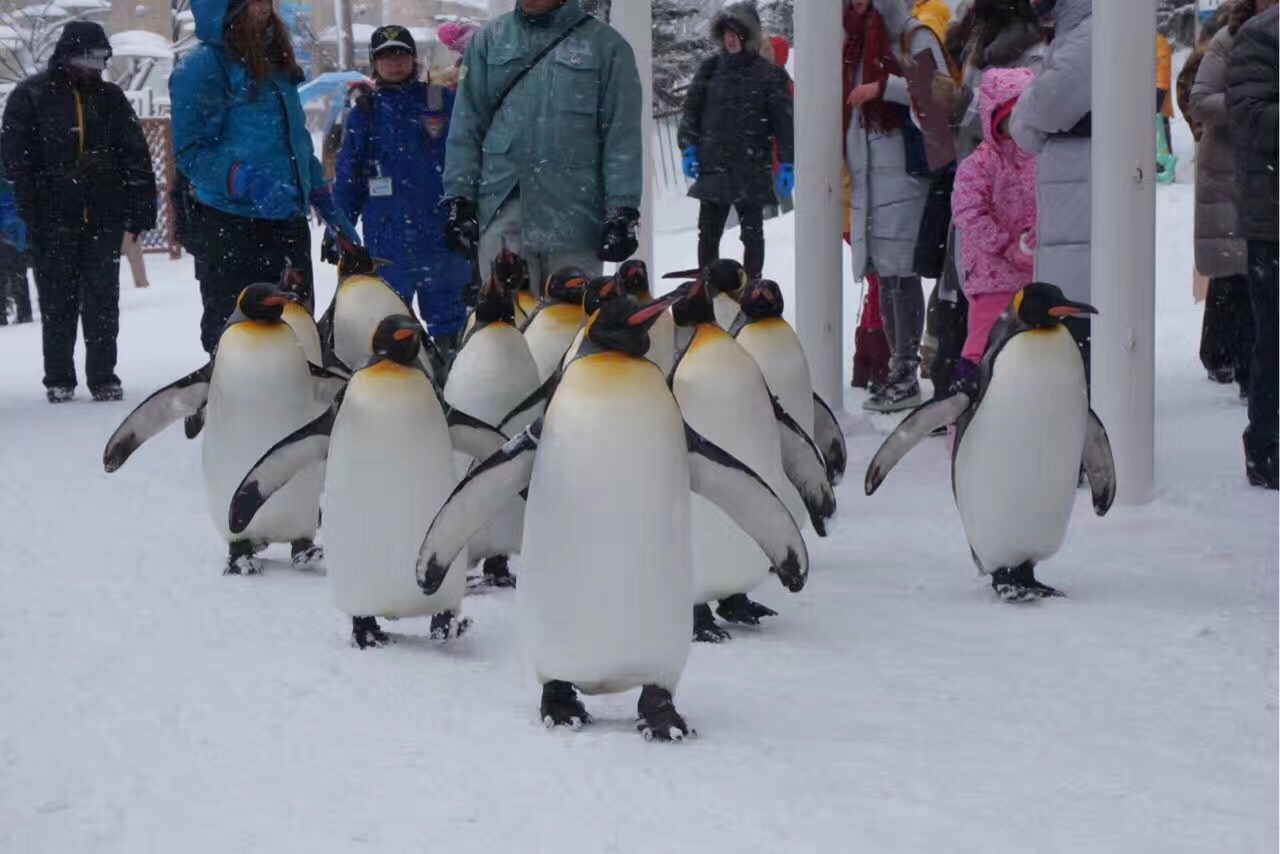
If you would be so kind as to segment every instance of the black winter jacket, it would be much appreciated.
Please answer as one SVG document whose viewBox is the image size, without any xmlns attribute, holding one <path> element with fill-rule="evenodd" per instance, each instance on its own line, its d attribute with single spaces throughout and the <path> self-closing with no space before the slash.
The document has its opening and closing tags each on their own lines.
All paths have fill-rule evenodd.
<svg viewBox="0 0 1280 854">
<path fill-rule="evenodd" d="M 47 70 L 22 81 L 9 96 L 0 129 L 0 149 L 6 176 L 13 182 L 18 211 L 37 250 L 42 242 L 56 241 L 58 232 L 87 229 L 97 233 L 146 231 L 156 225 L 156 184 L 149 150 L 136 115 L 119 86 L 100 80 L 74 85 L 56 59 Z"/>
<path fill-rule="evenodd" d="M 793 109 L 789 78 L 785 71 L 757 54 L 746 51 L 732 56 L 723 51 L 700 65 L 686 97 L 678 133 L 678 144 L 682 150 L 695 145 L 699 164 L 699 176 L 688 195 L 701 200 L 723 204 L 769 205 L 776 203 L 773 187 L 773 140 L 777 140 L 780 163 L 794 163 L 793 130 Z"/>
<path fill-rule="evenodd" d="M 1226 97 L 1241 201 L 1238 209 L 1240 229 L 1247 240 L 1278 242 L 1277 206 L 1280 202 L 1280 185 L 1277 180 L 1278 134 L 1278 110 L 1280 106 L 1280 89 L 1277 82 L 1278 64 L 1277 30 L 1280 7 L 1272 7 L 1248 21 L 1238 32 L 1228 59 Z"/>
</svg>

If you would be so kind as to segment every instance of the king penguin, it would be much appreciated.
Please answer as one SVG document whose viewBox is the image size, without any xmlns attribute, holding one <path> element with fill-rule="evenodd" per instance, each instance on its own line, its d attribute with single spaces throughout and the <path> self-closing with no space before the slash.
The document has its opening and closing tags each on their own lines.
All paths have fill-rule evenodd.
<svg viewBox="0 0 1280 854">
<path fill-rule="evenodd" d="M 942 426 L 958 425 L 952 453 L 953 492 L 973 558 L 981 574 L 989 574 L 997 594 L 1008 601 L 1025 601 L 1061 594 L 1034 578 L 1035 564 L 1055 555 L 1065 539 L 1082 465 L 1088 479 L 1096 514 L 1105 516 L 1115 497 L 1114 463 L 1105 428 L 1089 406 L 1081 353 L 1062 322 L 1065 318 L 1097 313 L 1091 306 L 1067 300 L 1057 286 L 1034 282 L 1013 295 L 1010 305 L 993 328 L 975 377 L 953 396 L 917 407 L 885 441 L 867 469 L 865 489 L 871 496 L 900 459 L 924 437 Z"/>
<path fill-rule="evenodd" d="M 281 317 L 291 300 L 274 285 L 255 283 L 242 292 L 209 364 L 152 394 L 125 419 L 108 441 L 104 454 L 104 468 L 109 472 L 117 471 L 140 445 L 177 419 L 205 412 L 202 452 L 202 465 L 208 509 L 217 529 L 230 545 L 226 574 L 256 574 L 262 565 L 254 556 L 255 550 L 269 543 L 291 542 L 295 564 L 305 565 L 320 559 L 319 548 L 315 545 L 323 471 L 318 466 L 303 470 L 287 490 L 280 491 L 249 528 L 233 532 L 227 525 L 227 510 L 236 486 L 256 460 L 274 443 L 322 413 L 342 388 L 345 379 L 309 363 L 297 337 Z"/>
<path fill-rule="evenodd" d="M 491 275 L 511 295 L 515 329 L 522 329 L 530 315 L 537 306 L 537 298 L 532 294 L 530 274 L 527 262 L 517 254 L 507 249 L 504 242 L 491 266 Z M 468 315 L 462 334 L 463 341 L 478 321 L 474 308 Z"/>
<path fill-rule="evenodd" d="M 545 415 L 466 477 L 431 524 L 418 558 L 418 581 L 429 595 L 444 583 L 454 558 L 472 532 L 511 495 L 527 490 L 528 504 L 521 562 L 526 568 L 517 597 L 525 649 L 542 689 L 541 715 L 545 724 L 579 727 L 590 719 L 576 693 L 615 693 L 641 686 L 637 728 L 646 739 L 681 740 L 692 732 L 672 702 L 691 645 L 691 598 L 690 489 L 710 498 L 756 540 L 785 584 L 794 591 L 803 587 L 809 567 L 805 544 L 788 510 L 758 475 L 685 424 L 661 372 L 646 359 L 647 329 L 680 293 L 644 305 L 626 296 L 603 304 L 581 351 L 564 372 Z"/>
<path fill-rule="evenodd" d="M 566 368 L 577 356 L 596 317 L 598 312 L 605 302 L 624 296 L 625 294 L 615 275 L 605 275 L 592 278 L 583 290 L 583 309 L 584 319 L 570 347 L 565 354 L 561 367 Z"/>
<path fill-rule="evenodd" d="M 560 366 L 564 356 L 570 347 L 584 319 L 582 307 L 583 291 L 590 278 L 582 271 L 572 267 L 559 270 L 548 277 L 544 290 L 544 296 L 528 319 L 522 330 L 538 368 L 539 382 L 545 382 Z"/>
<path fill-rule="evenodd" d="M 503 251 L 493 263 L 491 273 L 479 292 L 473 317 L 475 322 L 464 337 L 443 392 L 445 401 L 452 407 L 510 432 L 520 432 L 542 413 L 539 408 L 531 407 L 507 420 L 515 408 L 538 390 L 540 384 L 537 367 L 525 338 L 515 327 L 515 300 L 507 283 L 512 281 L 509 271 L 524 264 L 516 255 Z M 513 497 L 501 514 L 475 535 L 469 543 L 468 563 L 484 562 L 482 586 L 514 587 L 514 577 L 509 571 L 508 556 L 519 552 L 523 525 L 524 501 Z"/>
<path fill-rule="evenodd" d="M 692 332 L 677 358 L 670 384 L 686 424 L 754 470 L 784 502 L 800 528 L 808 514 L 819 534 L 835 508 L 835 497 L 827 478 L 824 459 L 804 429 L 777 404 L 753 358 L 716 323 L 713 301 L 701 278 L 688 286 L 687 295 L 673 306 L 674 319 L 682 331 Z M 708 602 L 718 600 L 717 614 L 730 622 L 753 625 L 777 612 L 750 600 L 746 594 L 763 582 L 771 567 L 754 543 L 713 503 L 697 495 L 692 497 L 694 640 L 716 643 L 731 636 L 716 624 Z"/>
<path fill-rule="evenodd" d="M 414 571 L 417 552 L 431 517 L 440 509 L 455 484 L 453 449 L 485 459 L 506 441 L 501 433 L 454 409 L 446 416 L 433 386 L 420 365 L 421 329 L 414 318 L 403 315 L 384 318 L 372 339 L 373 361 L 357 372 L 328 410 L 272 447 L 237 485 L 226 522 L 233 533 L 253 525 L 264 507 L 298 478 L 299 472 L 316 465 L 324 466 L 324 509 L 328 571 L 338 608 L 352 617 L 352 644 L 361 648 L 384 645 L 389 639 L 376 622 L 379 616 L 394 618 L 432 615 L 430 636 L 443 640 L 461 635 L 469 623 L 459 617 L 466 573 L 457 572 L 428 597 L 417 586 Z"/>
<path fill-rule="evenodd" d="M 702 268 L 673 272 L 664 274 L 663 278 L 688 280 L 701 279 L 713 298 L 717 325 L 726 330 L 730 329 L 740 312 L 739 299 L 749 281 L 745 268 L 735 259 L 723 258 L 715 261 Z"/>
<path fill-rule="evenodd" d="M 844 434 L 830 406 L 814 391 L 807 359 L 795 329 L 783 318 L 784 302 L 781 290 L 776 282 L 766 279 L 749 282 L 740 296 L 740 313 L 728 330 L 759 365 L 772 392 L 777 396 L 783 407 L 800 424 L 805 426 L 823 453 L 831 482 L 838 485 L 844 474 L 847 461 L 847 452 Z"/>
<path fill-rule="evenodd" d="M 674 366 L 675 350 L 675 322 L 670 310 L 657 319 L 650 330 L 650 348 L 646 356 L 662 371 L 663 375 L 669 377 Z M 624 293 L 642 302 L 652 300 L 647 266 L 642 260 L 633 259 L 620 264 L 615 275 Z"/>
</svg>

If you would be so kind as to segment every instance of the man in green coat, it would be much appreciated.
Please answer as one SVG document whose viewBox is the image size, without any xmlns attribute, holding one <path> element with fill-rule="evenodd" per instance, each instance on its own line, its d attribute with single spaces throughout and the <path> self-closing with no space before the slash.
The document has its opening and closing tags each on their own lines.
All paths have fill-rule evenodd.
<svg viewBox="0 0 1280 854">
<path fill-rule="evenodd" d="M 536 289 L 559 267 L 575 265 L 596 276 L 603 261 L 622 262 L 636 251 L 642 183 L 641 87 L 632 49 L 616 31 L 584 12 L 580 0 L 519 0 L 515 10 L 490 22 L 472 38 L 464 56 L 448 140 L 444 173 L 445 241 L 452 250 L 477 257 L 485 273 L 503 242 L 526 259 Z M 500 96 L 511 80 L 548 46 L 565 36 L 522 77 L 499 104 Z"/>
</svg>

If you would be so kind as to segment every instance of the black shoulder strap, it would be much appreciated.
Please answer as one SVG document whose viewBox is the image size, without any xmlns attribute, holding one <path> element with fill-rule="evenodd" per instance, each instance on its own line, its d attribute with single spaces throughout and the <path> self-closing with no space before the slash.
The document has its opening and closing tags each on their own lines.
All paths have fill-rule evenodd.
<svg viewBox="0 0 1280 854">
<path fill-rule="evenodd" d="M 494 104 L 493 112 L 495 116 L 509 94 L 520 81 L 557 47 L 575 31 L 593 17 L 589 14 L 584 14 L 556 37 L 509 79 Z"/>
</svg>

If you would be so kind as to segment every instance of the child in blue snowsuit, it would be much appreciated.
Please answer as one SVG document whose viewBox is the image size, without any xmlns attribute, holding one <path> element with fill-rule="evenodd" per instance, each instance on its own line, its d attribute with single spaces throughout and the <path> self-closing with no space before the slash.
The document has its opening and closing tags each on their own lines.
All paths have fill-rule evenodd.
<svg viewBox="0 0 1280 854">
<path fill-rule="evenodd" d="M 443 194 L 442 173 L 454 93 L 446 88 L 418 81 L 416 45 L 407 28 L 386 25 L 373 32 L 370 49 L 378 88 L 361 96 L 349 114 L 344 140 L 336 163 L 335 200 L 353 223 L 362 218 L 365 244 L 371 254 L 393 262 L 378 272 L 411 306 L 415 295 L 430 336 L 447 351 L 466 320 L 461 292 L 472 277 L 470 261 L 446 250 L 442 235 L 443 214 L 437 207 Z"/>
</svg>

